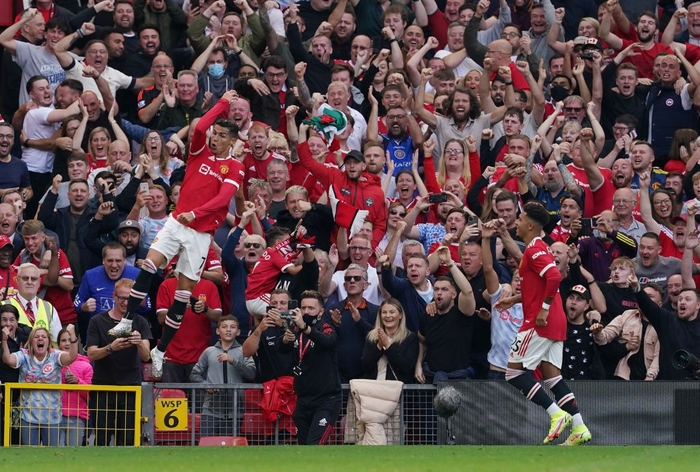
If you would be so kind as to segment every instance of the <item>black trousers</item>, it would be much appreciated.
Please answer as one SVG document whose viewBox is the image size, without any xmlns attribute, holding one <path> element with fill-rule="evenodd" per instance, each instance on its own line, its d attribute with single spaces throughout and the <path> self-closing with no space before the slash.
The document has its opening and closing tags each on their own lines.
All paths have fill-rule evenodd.
<svg viewBox="0 0 700 472">
<path fill-rule="evenodd" d="M 341 410 L 341 395 L 337 395 L 323 400 L 314 405 L 307 405 L 297 402 L 295 410 L 293 414 L 293 419 L 297 428 L 297 441 L 299 445 L 320 445 L 327 444 Z"/>
</svg>

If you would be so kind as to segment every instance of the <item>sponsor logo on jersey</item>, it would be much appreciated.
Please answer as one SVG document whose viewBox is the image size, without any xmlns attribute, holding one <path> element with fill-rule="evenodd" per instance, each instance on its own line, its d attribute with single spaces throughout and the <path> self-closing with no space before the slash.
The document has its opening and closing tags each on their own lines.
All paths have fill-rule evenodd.
<svg viewBox="0 0 700 472">
<path fill-rule="evenodd" d="M 540 251 L 536 253 L 532 256 L 532 258 L 533 260 L 538 258 L 539 257 L 543 255 L 545 255 L 548 253 L 545 251 Z"/>
</svg>

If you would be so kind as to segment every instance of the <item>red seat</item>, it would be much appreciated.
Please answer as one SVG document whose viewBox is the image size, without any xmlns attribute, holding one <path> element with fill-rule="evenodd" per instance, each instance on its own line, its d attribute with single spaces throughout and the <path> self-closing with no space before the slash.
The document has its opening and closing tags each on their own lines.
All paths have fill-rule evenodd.
<svg viewBox="0 0 700 472">
<path fill-rule="evenodd" d="M 253 438 L 259 438 L 267 436 L 274 432 L 274 427 L 265 421 L 261 413 L 245 413 L 243 423 L 241 427 L 241 431 L 246 437 Z"/>
<path fill-rule="evenodd" d="M 150 362 L 148 363 L 142 362 L 141 366 L 142 374 L 142 375 L 144 382 L 160 382 L 161 380 L 162 379 L 154 378 L 151 374 L 151 368 L 152 364 Z"/>
<path fill-rule="evenodd" d="M 248 442 L 245 437 L 235 436 L 206 436 L 200 438 L 199 442 L 199 446 L 247 446 Z"/>
<path fill-rule="evenodd" d="M 244 391 L 245 405 L 245 411 L 260 411 L 260 403 L 263 397 L 262 389 L 249 389 Z"/>
</svg>

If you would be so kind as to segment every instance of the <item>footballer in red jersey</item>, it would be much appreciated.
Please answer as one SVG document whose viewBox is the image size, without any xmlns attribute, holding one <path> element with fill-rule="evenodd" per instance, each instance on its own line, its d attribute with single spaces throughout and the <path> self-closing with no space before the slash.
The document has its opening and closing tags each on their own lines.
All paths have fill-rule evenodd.
<svg viewBox="0 0 700 472">
<path fill-rule="evenodd" d="M 151 352 L 153 377 L 161 377 L 165 350 L 180 326 L 192 292 L 201 277 L 210 244 L 211 235 L 224 221 L 231 199 L 242 184 L 244 176 L 244 165 L 231 156 L 231 149 L 238 137 L 238 126 L 227 118 L 231 102 L 237 98 L 236 91 L 229 91 L 197 122 L 191 139 L 188 163 L 177 206 L 155 238 L 143 263 L 130 294 L 126 317 L 110 331 L 110 336 L 121 337 L 131 332 L 130 316 L 145 297 L 151 285 L 152 278 L 159 267 L 164 267 L 173 257 L 178 256 L 177 268 L 179 273 L 177 287 L 174 294 L 174 301 L 167 312 L 164 331 L 159 343 Z M 207 144 L 207 133 L 211 127 L 211 133 Z"/>
<path fill-rule="evenodd" d="M 524 241 L 526 246 L 519 270 L 524 321 L 512 345 L 506 372 L 506 380 L 520 391 L 529 400 L 545 409 L 550 416 L 550 430 L 543 443 L 551 443 L 573 422 L 571 434 L 563 444 L 573 446 L 591 441 L 591 433 L 584 424 L 574 395 L 563 380 L 560 372 L 563 350 L 563 342 L 566 338 L 566 318 L 559 293 L 559 285 L 562 278 L 549 247 L 540 237 L 543 229 L 549 222 L 549 213 L 539 201 L 527 203 L 516 223 L 516 235 Z M 556 403 L 526 371 L 532 371 L 539 366 L 543 376 L 545 385 L 555 395 Z"/>
</svg>

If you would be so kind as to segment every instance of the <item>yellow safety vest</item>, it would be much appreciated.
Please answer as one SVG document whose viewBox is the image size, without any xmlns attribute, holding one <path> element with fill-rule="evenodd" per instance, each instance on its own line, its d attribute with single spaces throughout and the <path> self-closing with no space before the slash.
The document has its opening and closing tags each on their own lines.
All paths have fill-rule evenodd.
<svg viewBox="0 0 700 472">
<path fill-rule="evenodd" d="M 3 304 L 11 304 L 18 310 L 20 317 L 18 322 L 34 328 L 38 327 L 42 327 L 46 329 L 51 333 L 51 320 L 53 317 L 53 306 L 48 302 L 38 298 L 37 308 L 37 312 L 35 315 L 35 322 L 32 324 L 26 314 L 24 308 L 16 298 L 11 298 L 4 301 Z"/>
</svg>

